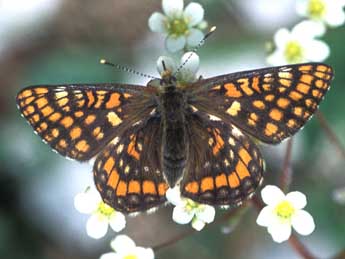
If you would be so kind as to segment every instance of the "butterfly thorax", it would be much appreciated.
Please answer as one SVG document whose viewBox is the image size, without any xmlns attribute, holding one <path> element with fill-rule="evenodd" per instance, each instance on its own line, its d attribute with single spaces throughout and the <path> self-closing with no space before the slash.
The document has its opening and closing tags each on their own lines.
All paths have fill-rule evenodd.
<svg viewBox="0 0 345 259">
<path fill-rule="evenodd" d="M 163 88 L 159 98 L 160 111 L 162 120 L 161 120 L 163 132 L 161 160 L 165 177 L 169 185 L 173 187 L 178 181 L 182 177 L 186 162 L 187 159 L 188 143 L 186 127 L 185 108 L 187 104 L 185 96 L 182 90 L 176 87 L 176 82 L 174 81 L 163 81 Z"/>
</svg>

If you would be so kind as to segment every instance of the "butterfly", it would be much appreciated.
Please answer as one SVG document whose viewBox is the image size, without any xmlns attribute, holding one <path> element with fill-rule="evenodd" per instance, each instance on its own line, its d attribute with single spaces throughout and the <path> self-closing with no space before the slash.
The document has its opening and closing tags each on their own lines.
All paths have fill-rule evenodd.
<svg viewBox="0 0 345 259">
<path fill-rule="evenodd" d="M 200 80 L 193 83 L 181 83 L 170 73 L 163 73 L 162 79 L 149 81 L 146 87 L 142 86 L 121 84 L 95 84 L 43 85 L 27 87 L 18 93 L 16 100 L 21 113 L 41 138 L 61 155 L 80 161 L 85 161 L 95 158 L 93 169 L 94 182 L 105 203 L 119 211 L 126 213 L 145 211 L 158 206 L 166 202 L 165 192 L 179 183 L 181 195 L 196 202 L 219 206 L 235 206 L 240 204 L 255 192 L 263 178 L 264 170 L 264 161 L 254 139 L 270 144 L 277 144 L 296 133 L 311 117 L 329 88 L 334 73 L 330 66 L 320 63 L 306 63 L 259 69 L 228 74 Z"/>
</svg>

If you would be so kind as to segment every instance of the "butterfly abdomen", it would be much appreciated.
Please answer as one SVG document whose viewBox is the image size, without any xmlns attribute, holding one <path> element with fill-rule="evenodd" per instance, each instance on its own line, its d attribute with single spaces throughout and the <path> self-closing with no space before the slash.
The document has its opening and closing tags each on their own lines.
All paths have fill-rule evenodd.
<svg viewBox="0 0 345 259">
<path fill-rule="evenodd" d="M 188 146 L 187 141 L 185 122 L 185 102 L 183 94 L 173 86 L 171 87 L 167 87 L 161 97 L 161 111 L 163 127 L 162 156 L 163 171 L 169 184 L 172 188 L 182 176 L 186 163 Z"/>
</svg>

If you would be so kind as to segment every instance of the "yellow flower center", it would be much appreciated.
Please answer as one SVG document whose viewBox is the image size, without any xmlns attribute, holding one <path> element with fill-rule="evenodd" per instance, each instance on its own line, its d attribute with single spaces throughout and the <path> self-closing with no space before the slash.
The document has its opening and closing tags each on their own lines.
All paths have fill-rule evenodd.
<svg viewBox="0 0 345 259">
<path fill-rule="evenodd" d="M 167 24 L 167 29 L 169 33 L 170 36 L 171 34 L 174 38 L 175 37 L 183 36 L 189 33 L 188 26 L 188 22 L 186 19 L 182 18 L 177 18 L 170 20 Z"/>
<path fill-rule="evenodd" d="M 323 17 L 326 11 L 326 5 L 324 0 L 310 0 L 307 8 L 308 12 L 311 17 L 316 19 L 321 18 Z"/>
<path fill-rule="evenodd" d="M 303 49 L 299 42 L 295 41 L 291 41 L 287 43 L 284 54 L 286 59 L 289 63 L 295 63 L 302 62 L 303 60 Z"/>
<path fill-rule="evenodd" d="M 96 211 L 97 211 L 97 213 L 101 215 L 106 217 L 110 217 L 113 214 L 114 210 L 113 208 L 103 202 L 100 202 Z"/>
<path fill-rule="evenodd" d="M 275 212 L 278 217 L 282 220 L 290 220 L 292 216 L 295 212 L 295 209 L 290 202 L 286 201 L 282 201 L 282 202 L 278 204 L 275 208 Z"/>
<path fill-rule="evenodd" d="M 137 259 L 139 258 L 135 255 L 129 254 L 130 255 L 126 255 L 123 259 Z"/>
</svg>

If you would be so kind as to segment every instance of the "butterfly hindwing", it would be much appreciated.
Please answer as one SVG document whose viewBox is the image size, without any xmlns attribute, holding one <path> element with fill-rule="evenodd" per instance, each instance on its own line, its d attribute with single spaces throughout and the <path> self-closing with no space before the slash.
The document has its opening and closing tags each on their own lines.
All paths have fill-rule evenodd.
<svg viewBox="0 0 345 259">
<path fill-rule="evenodd" d="M 319 63 L 308 63 L 304 64 L 291 65 L 261 69 L 230 74 L 216 77 L 199 81 L 194 85 L 195 101 L 195 107 L 199 109 L 219 117 L 243 130 L 261 141 L 272 144 L 278 143 L 297 132 L 315 112 L 319 103 L 326 93 L 329 88 L 333 75 L 332 69 L 327 65 Z"/>
<path fill-rule="evenodd" d="M 17 96 L 17 104 L 21 112 L 31 125 L 37 134 L 55 150 L 62 155 L 81 161 L 90 159 L 96 154 L 115 136 L 130 123 L 140 119 L 140 117 L 148 114 L 152 109 L 150 106 L 150 99 L 143 95 L 143 87 L 128 85 L 97 84 L 99 85 L 72 85 L 50 86 L 33 86 L 23 89 Z"/>
<path fill-rule="evenodd" d="M 189 158 L 185 176 L 182 181 L 181 188 L 182 195 L 200 203 L 204 203 L 212 205 L 229 205 L 233 206 L 238 205 L 251 195 L 256 189 L 262 179 L 263 173 L 263 161 L 259 150 L 255 144 L 235 126 L 227 123 L 219 119 L 199 111 L 195 111 L 189 118 L 190 146 Z"/>
<path fill-rule="evenodd" d="M 105 202 L 117 210 L 127 213 L 131 213 L 139 211 L 144 211 L 166 202 L 165 193 L 168 187 L 161 170 L 160 158 L 161 138 L 160 118 L 152 115 L 149 119 L 141 121 L 135 124 L 122 134 L 113 140 L 98 156 L 94 165 L 94 178 L 96 186 L 102 197 Z"/>
</svg>

